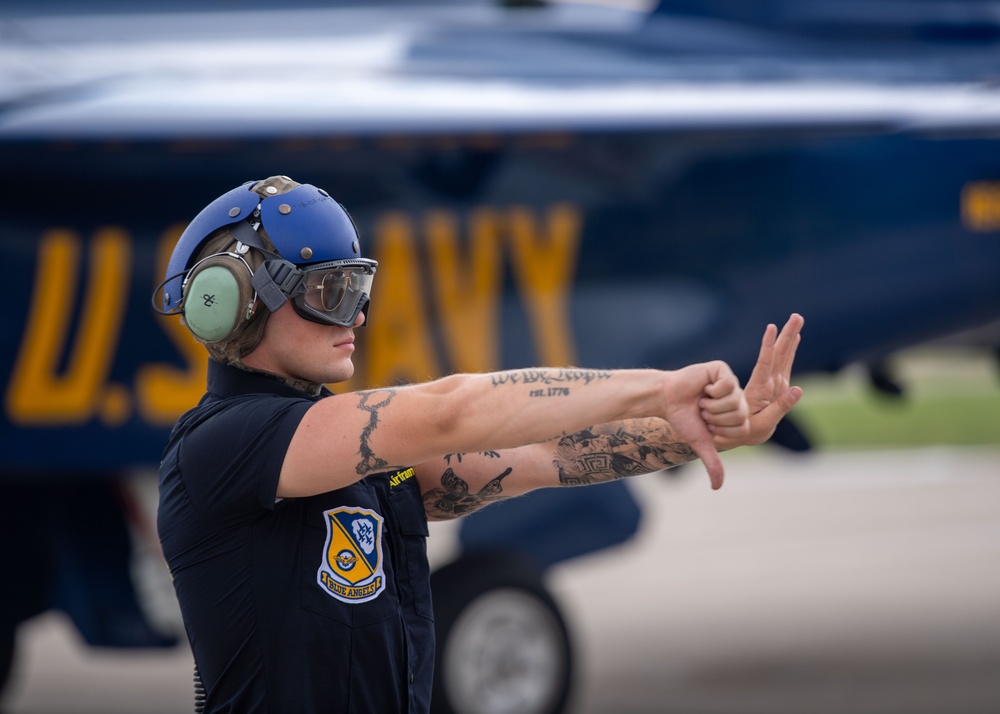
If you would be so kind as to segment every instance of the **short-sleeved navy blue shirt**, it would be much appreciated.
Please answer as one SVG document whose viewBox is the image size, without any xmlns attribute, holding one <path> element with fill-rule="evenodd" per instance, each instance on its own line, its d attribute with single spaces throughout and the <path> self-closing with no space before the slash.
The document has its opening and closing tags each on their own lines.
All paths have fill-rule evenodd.
<svg viewBox="0 0 1000 714">
<path fill-rule="evenodd" d="M 207 392 L 197 407 L 183 416 L 174 427 L 160 467 L 159 533 L 206 696 L 206 713 L 427 712 L 433 676 L 433 617 L 426 552 L 427 520 L 412 469 L 370 475 L 349 487 L 307 498 L 276 500 L 277 483 L 285 451 L 304 413 L 318 398 L 336 398 L 327 392 L 314 399 L 276 379 L 210 362 Z"/>
</svg>

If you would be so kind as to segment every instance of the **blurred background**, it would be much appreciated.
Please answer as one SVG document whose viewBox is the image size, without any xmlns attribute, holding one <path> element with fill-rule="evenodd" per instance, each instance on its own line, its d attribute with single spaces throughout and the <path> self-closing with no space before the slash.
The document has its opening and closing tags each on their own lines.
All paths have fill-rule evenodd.
<svg viewBox="0 0 1000 714">
<path fill-rule="evenodd" d="M 0 554 L 7 584 L 0 599 L 0 666 L 5 714 L 192 710 L 191 660 L 155 534 L 156 466 L 171 423 L 203 393 L 205 354 L 174 318 L 155 315 L 150 304 L 182 227 L 211 199 L 246 181 L 281 173 L 323 187 L 348 208 L 362 233 L 362 251 L 380 261 L 368 326 L 360 332 L 353 389 L 532 364 L 669 368 L 720 357 L 747 379 L 765 326 L 798 311 L 807 319 L 794 377 L 807 394 L 767 446 L 726 454 L 727 486 L 711 493 L 700 464 L 599 487 L 540 492 L 431 529 L 439 639 L 435 710 L 471 714 L 575 712 L 994 712 L 1000 710 L 1000 578 L 990 566 L 1000 551 L 1000 151 L 1000 4 L 986 0 L 834 2 L 823 0 L 296 2 L 279 9 L 253 3 L 13 3 L 0 10 L 0 162 L 12 176 L 0 197 L 0 242 L 8 259 L 0 340 L 5 403 L 0 429 Z"/>
</svg>

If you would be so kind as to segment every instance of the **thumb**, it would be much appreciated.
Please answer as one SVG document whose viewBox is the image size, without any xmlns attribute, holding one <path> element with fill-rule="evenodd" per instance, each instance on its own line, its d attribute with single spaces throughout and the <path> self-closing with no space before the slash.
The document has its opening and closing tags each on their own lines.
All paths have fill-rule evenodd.
<svg viewBox="0 0 1000 714">
<path fill-rule="evenodd" d="M 779 421 L 798 403 L 802 396 L 803 392 L 801 388 L 796 386 L 785 390 L 758 413 L 758 417 L 764 417 L 775 424 Z"/>
<path fill-rule="evenodd" d="M 779 396 L 775 403 L 781 411 L 782 415 L 787 414 L 800 400 L 803 394 L 803 390 L 799 387 L 795 386 L 787 389 Z"/>
<path fill-rule="evenodd" d="M 800 387 L 791 387 L 782 392 L 778 397 L 759 412 L 751 417 L 753 424 L 751 440 L 743 443 L 752 444 L 758 444 L 768 440 L 772 436 L 777 425 L 800 400 L 803 393 Z"/>
<path fill-rule="evenodd" d="M 717 490 L 722 487 L 724 478 L 724 468 L 720 457 L 712 441 L 699 440 L 696 442 L 691 442 L 690 445 L 704 465 L 709 476 L 712 490 Z"/>
</svg>

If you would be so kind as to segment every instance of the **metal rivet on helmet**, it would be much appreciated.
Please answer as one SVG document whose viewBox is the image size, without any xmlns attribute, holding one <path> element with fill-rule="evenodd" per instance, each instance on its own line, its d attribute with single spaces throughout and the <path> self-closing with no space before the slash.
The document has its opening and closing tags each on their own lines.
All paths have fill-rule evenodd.
<svg viewBox="0 0 1000 714">
<path fill-rule="evenodd" d="M 309 260 L 313 255 L 313 250 L 309 247 L 303 247 L 300 252 L 300 254 L 303 260 Z"/>
<path fill-rule="evenodd" d="M 280 205 L 278 209 L 280 214 L 286 215 L 291 212 L 291 208 L 289 204 L 284 203 Z"/>
<path fill-rule="evenodd" d="M 360 254 L 360 248 L 358 240 L 354 240 L 352 244 L 353 251 L 356 253 Z"/>
<path fill-rule="evenodd" d="M 241 211 L 241 209 L 237 206 L 235 206 L 230 209 L 228 213 L 230 217 L 235 217 L 239 215 Z"/>
<path fill-rule="evenodd" d="M 269 186 L 266 188 L 266 192 L 270 194 L 276 194 L 279 190 L 275 187 L 273 186 Z"/>
</svg>

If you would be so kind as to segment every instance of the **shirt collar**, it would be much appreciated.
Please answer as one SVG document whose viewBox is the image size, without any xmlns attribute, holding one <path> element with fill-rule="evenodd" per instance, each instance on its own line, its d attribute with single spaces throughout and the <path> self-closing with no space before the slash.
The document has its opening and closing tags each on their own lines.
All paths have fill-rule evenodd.
<svg viewBox="0 0 1000 714">
<path fill-rule="evenodd" d="M 234 366 L 220 363 L 213 359 L 209 359 L 208 365 L 207 388 L 208 392 L 223 398 L 255 393 L 270 394 L 277 396 L 313 399 L 329 396 L 331 392 L 324 386 L 317 397 L 296 389 L 279 378 L 265 373 L 247 371 Z"/>
</svg>

